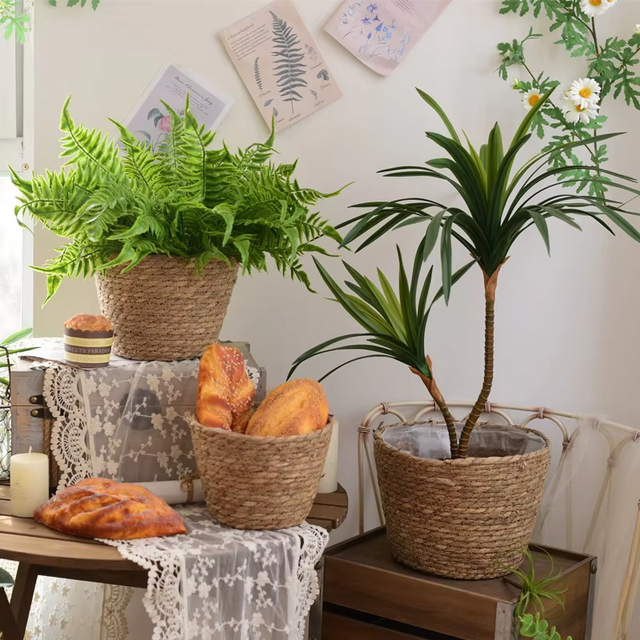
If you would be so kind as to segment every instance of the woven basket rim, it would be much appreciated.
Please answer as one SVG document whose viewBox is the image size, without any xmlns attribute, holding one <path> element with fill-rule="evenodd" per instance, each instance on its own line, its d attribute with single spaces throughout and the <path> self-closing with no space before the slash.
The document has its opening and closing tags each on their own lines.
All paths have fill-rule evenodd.
<svg viewBox="0 0 640 640">
<path fill-rule="evenodd" d="M 189 257 L 157 253 L 148 255 L 139 262 L 131 271 L 133 272 L 140 266 L 144 267 L 146 263 L 158 261 L 170 262 L 177 265 L 180 264 L 185 267 L 193 267 L 198 257 Z M 206 269 L 210 264 L 221 263 L 232 269 L 240 268 L 240 264 L 232 257 L 228 257 L 230 265 L 220 258 L 212 258 L 203 269 Z M 119 274 L 127 267 L 127 263 L 106 269 L 96 271 L 96 276 L 103 276 L 104 273 L 108 273 L 113 270 L 117 270 Z M 116 258 L 118 254 L 113 254 L 112 258 Z"/>
<path fill-rule="evenodd" d="M 461 467 L 491 464 L 512 464 L 517 461 L 530 460 L 543 455 L 548 455 L 551 450 L 551 443 L 545 434 L 537 430 L 517 425 L 501 425 L 506 427 L 537 435 L 544 440 L 545 446 L 534 452 L 506 456 L 474 457 L 440 460 L 429 458 L 422 458 L 400 450 L 390 445 L 382 439 L 382 434 L 388 429 L 396 427 L 405 426 L 437 424 L 445 423 L 432 423 L 420 421 L 408 422 L 401 421 L 390 425 L 381 425 L 374 433 L 374 439 L 378 445 L 388 449 L 390 453 L 404 457 L 419 460 L 426 465 L 437 466 L 451 465 Z M 477 425 L 481 428 L 487 425 Z"/>
<path fill-rule="evenodd" d="M 319 438 L 328 430 L 332 429 L 335 423 L 335 419 L 331 416 L 329 421 L 326 426 L 307 434 L 294 435 L 290 436 L 258 436 L 239 433 L 220 428 L 211 428 L 201 424 L 193 414 L 188 414 L 186 417 L 191 426 L 199 428 L 206 432 L 211 432 L 212 436 L 224 437 L 232 440 L 243 441 L 250 441 L 261 446 L 269 445 L 275 442 L 280 443 L 288 443 L 299 442 L 304 439 L 310 439 Z"/>
</svg>

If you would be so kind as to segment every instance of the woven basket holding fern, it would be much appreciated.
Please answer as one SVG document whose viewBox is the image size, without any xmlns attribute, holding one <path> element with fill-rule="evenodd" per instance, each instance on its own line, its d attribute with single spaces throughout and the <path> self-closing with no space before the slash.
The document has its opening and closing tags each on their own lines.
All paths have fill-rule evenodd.
<svg viewBox="0 0 640 640">
<path fill-rule="evenodd" d="M 115 333 L 114 352 L 119 356 L 141 360 L 185 359 L 201 355 L 205 348 L 217 339 L 239 270 L 243 273 L 267 270 L 267 255 L 279 271 L 311 287 L 299 257 L 308 252 L 328 254 L 317 242 L 325 236 L 340 244 L 341 236 L 318 214 L 309 209 L 320 200 L 334 195 L 300 187 L 293 175 L 297 165 L 272 163 L 274 132 L 267 141 L 233 153 L 226 147 L 209 149 L 215 134 L 204 129 L 191 114 L 188 97 L 183 118 L 167 105 L 172 127 L 161 147 L 155 151 L 114 120 L 119 136 L 117 142 L 101 132 L 75 124 L 69 113 L 69 99 L 63 107 L 61 121 L 63 157 L 68 163 L 58 172 L 49 172 L 26 181 L 15 172 L 11 175 L 22 196 L 15 210 L 19 223 L 26 214 L 69 242 L 63 245 L 55 258 L 36 270 L 47 274 L 47 302 L 54 294 L 65 277 L 97 277 L 102 312 L 113 321 Z"/>
</svg>

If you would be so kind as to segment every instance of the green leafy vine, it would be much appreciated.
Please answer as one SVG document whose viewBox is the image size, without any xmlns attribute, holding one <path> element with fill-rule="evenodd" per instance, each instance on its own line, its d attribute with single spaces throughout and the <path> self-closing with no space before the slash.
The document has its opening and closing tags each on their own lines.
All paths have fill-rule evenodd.
<svg viewBox="0 0 640 640">
<path fill-rule="evenodd" d="M 600 113 L 606 98 L 623 99 L 628 105 L 640 110 L 640 79 L 635 70 L 640 50 L 640 24 L 629 38 L 611 37 L 602 42 L 598 38 L 597 24 L 598 17 L 613 7 L 618 0 L 502 0 L 501 14 L 513 13 L 535 19 L 545 16 L 549 23 L 549 35 L 560 36 L 554 43 L 561 46 L 574 58 L 584 58 L 585 78 L 573 82 L 558 101 L 549 101 L 534 117 L 533 128 L 540 139 L 547 139 L 546 151 L 550 151 L 574 141 L 595 138 L 585 149 L 592 164 L 600 168 L 609 159 L 607 145 L 600 143 L 597 137 L 607 122 L 607 116 Z M 521 94 L 524 107 L 529 108 L 547 92 L 562 83 L 544 72 L 532 69 L 527 58 L 528 48 L 532 41 L 545 37 L 531 28 L 525 39 L 502 42 L 497 46 L 502 60 L 497 72 L 503 80 L 509 80 L 511 67 L 517 67 L 524 72 L 524 79 L 514 73 L 511 79 L 513 88 Z M 550 154 L 549 163 L 553 168 L 576 167 L 561 176 L 573 178 L 564 186 L 577 187 L 579 191 L 589 189 L 590 195 L 603 196 L 608 180 L 603 174 L 598 182 L 584 180 L 587 176 L 579 166 L 582 162 L 575 150 L 566 148 Z M 581 99 L 582 91 L 592 92 L 589 99 Z"/>
<path fill-rule="evenodd" d="M 5 38 L 9 39 L 14 33 L 18 42 L 23 44 L 29 31 L 30 15 L 23 11 L 23 3 L 19 0 L 0 0 L 0 31 L 3 32 Z M 89 2 L 95 11 L 98 7 L 101 0 L 67 0 L 67 6 L 72 7 L 78 5 L 85 7 Z M 48 0 L 48 3 L 53 6 L 57 6 L 57 0 Z"/>
</svg>

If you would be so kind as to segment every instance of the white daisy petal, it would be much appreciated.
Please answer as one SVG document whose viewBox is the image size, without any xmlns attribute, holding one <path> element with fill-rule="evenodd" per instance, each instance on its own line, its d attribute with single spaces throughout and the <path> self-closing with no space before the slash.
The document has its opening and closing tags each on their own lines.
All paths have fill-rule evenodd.
<svg viewBox="0 0 640 640">
<path fill-rule="evenodd" d="M 571 100 L 584 109 L 591 105 L 595 105 L 599 104 L 601 87 L 596 81 L 590 78 L 583 78 L 573 82 L 568 92 L 568 96 Z"/>
<path fill-rule="evenodd" d="M 569 123 L 576 123 L 581 122 L 584 124 L 588 124 L 593 118 L 597 117 L 599 109 L 599 105 L 595 104 L 591 104 L 586 107 L 582 107 L 581 105 L 569 100 L 564 100 L 564 116 Z"/>
<path fill-rule="evenodd" d="M 522 103 L 526 110 L 530 110 L 541 100 L 542 96 L 539 90 L 534 88 L 535 89 L 531 89 L 523 94 Z"/>
<path fill-rule="evenodd" d="M 608 11 L 618 0 L 581 0 L 581 8 L 584 13 L 591 18 L 602 15 Z"/>
<path fill-rule="evenodd" d="M 640 24 L 636 24 L 634 31 L 635 36 L 636 35 L 640 35 Z"/>
</svg>

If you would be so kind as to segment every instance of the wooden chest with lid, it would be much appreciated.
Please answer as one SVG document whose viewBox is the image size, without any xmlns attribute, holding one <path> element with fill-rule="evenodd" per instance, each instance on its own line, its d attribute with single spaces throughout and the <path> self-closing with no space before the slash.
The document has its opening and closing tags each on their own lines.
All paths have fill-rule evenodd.
<svg viewBox="0 0 640 640">
<path fill-rule="evenodd" d="M 512 640 L 514 614 L 520 595 L 517 579 L 512 575 L 502 579 L 479 581 L 455 581 L 427 575 L 408 568 L 392 559 L 384 529 L 378 529 L 330 548 L 325 556 L 323 640 L 411 640 L 417 638 L 433 640 Z M 563 639 L 570 635 L 575 640 L 601 640 L 590 637 L 597 562 L 594 557 L 553 549 L 546 549 L 553 561 L 543 552 L 532 547 L 537 579 L 560 573 L 557 583 L 557 589 L 566 588 L 564 612 L 560 606 L 550 606 L 545 615 L 550 624 L 557 627 Z"/>
</svg>

